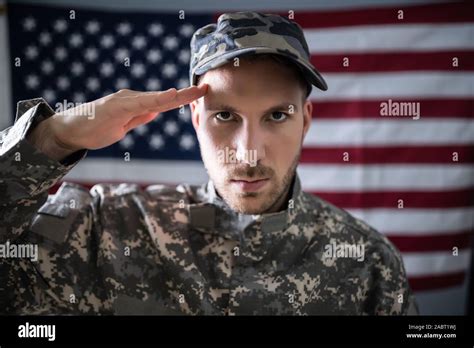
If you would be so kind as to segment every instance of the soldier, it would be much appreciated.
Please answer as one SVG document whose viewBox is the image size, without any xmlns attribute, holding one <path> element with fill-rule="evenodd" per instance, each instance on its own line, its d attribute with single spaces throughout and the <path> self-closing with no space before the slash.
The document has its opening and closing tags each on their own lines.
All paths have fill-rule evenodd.
<svg viewBox="0 0 474 348">
<path fill-rule="evenodd" d="M 180 314 L 207 315 L 393 315 L 416 314 L 418 310 L 408 283 L 400 253 L 387 239 L 363 222 L 316 196 L 303 192 L 296 171 L 303 141 L 311 121 L 312 103 L 307 99 L 312 85 L 327 90 L 325 81 L 309 61 L 309 51 L 301 27 L 282 17 L 251 12 L 221 14 L 217 24 L 210 24 L 196 31 L 191 42 L 190 87 L 180 90 L 172 89 L 162 92 L 140 92 L 125 90 L 57 114 L 41 99 L 19 102 L 16 123 L 2 133 L 0 167 L 1 243 L 9 248 L 25 244 L 38 246 L 37 259 L 6 257 L 1 258 L 2 296 L 1 312 L 8 314 Z M 117 142 L 130 130 L 154 119 L 155 115 L 185 104 L 191 104 L 193 124 L 198 136 L 202 157 L 211 180 L 199 187 L 185 184 L 176 186 L 154 185 L 144 189 L 132 184 L 98 184 L 89 191 L 75 184 L 64 183 L 55 195 L 48 196 L 48 190 L 85 157 L 88 149 L 99 149 Z"/>
</svg>

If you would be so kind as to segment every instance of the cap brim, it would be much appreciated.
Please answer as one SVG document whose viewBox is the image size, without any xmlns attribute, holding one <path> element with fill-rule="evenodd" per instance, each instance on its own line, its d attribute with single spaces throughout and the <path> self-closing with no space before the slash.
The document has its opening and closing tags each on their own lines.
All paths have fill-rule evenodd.
<svg viewBox="0 0 474 348">
<path fill-rule="evenodd" d="M 225 53 L 211 60 L 206 62 L 200 67 L 196 68 L 192 77 L 191 78 L 191 84 L 196 85 L 196 76 L 201 75 L 208 71 L 226 64 L 234 58 L 250 54 L 273 54 L 282 56 L 287 58 L 299 66 L 303 74 L 307 81 L 321 90 L 326 91 L 328 87 L 326 82 L 319 72 L 311 65 L 291 55 L 283 53 L 274 49 L 266 47 L 253 47 L 249 48 L 245 48 Z"/>
</svg>

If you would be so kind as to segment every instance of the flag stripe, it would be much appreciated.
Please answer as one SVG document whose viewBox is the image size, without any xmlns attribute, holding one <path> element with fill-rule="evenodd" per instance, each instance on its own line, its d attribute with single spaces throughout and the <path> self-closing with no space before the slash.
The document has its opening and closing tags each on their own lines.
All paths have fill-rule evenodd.
<svg viewBox="0 0 474 348">
<path fill-rule="evenodd" d="M 323 11 L 305 11 L 303 12 L 295 11 L 294 18 L 303 28 L 323 28 L 348 27 L 372 24 L 397 24 L 404 25 L 408 23 L 431 23 L 462 22 L 474 20 L 474 8 L 470 2 L 466 1 L 464 2 L 454 2 L 431 4 L 416 5 L 398 4 L 388 8 L 384 7 L 375 7 L 359 9 L 354 9 Z M 399 10 L 403 10 L 403 19 L 399 19 Z M 280 15 L 288 17 L 289 13 L 280 12 Z"/>
<path fill-rule="evenodd" d="M 381 104 L 389 102 L 386 98 L 376 100 L 355 100 L 321 101 L 317 100 L 313 102 L 313 118 L 320 120 L 326 118 L 339 120 L 340 119 L 353 119 L 380 118 Z M 389 99 L 396 103 L 419 103 L 423 119 L 430 118 L 462 118 L 473 119 L 474 101 L 472 98 L 460 99 L 434 98 L 417 98 L 419 99 L 410 98 L 401 99 L 393 98 Z M 401 118 L 393 117 L 386 117 L 384 121 L 388 120 L 399 121 Z"/>
<path fill-rule="evenodd" d="M 474 144 L 474 121 L 465 119 L 425 119 L 421 116 L 418 120 L 415 116 L 382 116 L 378 119 L 347 120 L 343 122 L 336 120 L 313 120 L 304 141 L 304 147 L 318 147 L 359 146 L 366 145 L 379 146 L 384 145 L 389 147 L 394 146 L 426 145 L 431 146 L 451 146 L 470 145 Z M 398 118 L 399 122 L 384 121 L 391 118 Z"/>
<path fill-rule="evenodd" d="M 473 231 L 465 231 L 454 234 L 442 234 L 433 236 L 429 235 L 418 235 L 414 234 L 409 236 L 400 236 L 387 234 L 387 236 L 397 247 L 402 252 L 419 252 L 442 251 L 451 250 L 455 247 L 460 250 L 470 248 Z"/>
<path fill-rule="evenodd" d="M 337 192 L 354 191 L 373 191 L 416 190 L 414 191 L 469 189 L 474 185 L 474 166 L 459 164 L 450 166 L 446 165 L 400 165 L 391 164 L 379 165 L 355 165 L 311 164 L 301 163 L 297 169 L 302 179 L 303 187 L 309 191 L 333 191 Z"/>
<path fill-rule="evenodd" d="M 322 73 L 340 73 L 363 72 L 414 71 L 427 71 L 431 70 L 444 71 L 470 71 L 474 70 L 474 51 L 449 51 L 441 52 L 435 51 L 433 52 L 406 52 L 374 53 L 348 53 L 348 52 L 336 54 L 312 54 L 311 59 L 312 64 Z"/>
<path fill-rule="evenodd" d="M 471 250 L 466 250 L 458 251 L 458 255 L 453 255 L 452 250 L 439 252 L 411 253 L 404 253 L 404 258 L 406 270 L 409 277 L 420 276 L 427 274 L 434 275 L 438 275 L 448 273 L 465 272 L 469 265 L 471 254 Z"/>
<path fill-rule="evenodd" d="M 438 191 L 383 191 L 369 192 L 365 191 L 347 192 L 315 191 L 310 192 L 328 201 L 337 206 L 345 209 L 358 208 L 397 208 L 400 206 L 403 208 L 450 208 L 474 206 L 474 186 L 469 189 Z M 399 200 L 403 200 L 401 205 Z"/>
<path fill-rule="evenodd" d="M 425 208 L 427 209 L 415 208 L 394 209 L 386 208 L 360 209 L 347 209 L 348 212 L 361 219 L 366 222 L 385 235 L 391 234 L 404 235 L 408 236 L 414 233 L 421 235 L 438 235 L 447 233 L 451 234 L 455 234 L 465 230 L 473 230 L 473 225 L 474 207 L 458 207 L 456 208 Z"/>
<path fill-rule="evenodd" d="M 474 90 L 471 83 L 474 79 L 474 73 L 468 72 L 390 72 L 386 73 L 328 73 L 324 75 L 329 87 L 327 91 L 323 93 L 316 89 L 313 90 L 310 96 L 311 100 L 316 101 L 334 101 L 338 100 L 347 102 L 350 99 L 374 99 L 385 98 L 389 99 L 406 98 L 412 99 L 421 98 L 465 98 L 474 96 Z"/>
<path fill-rule="evenodd" d="M 425 146 L 399 146 L 377 147 L 346 147 L 342 146 L 338 147 L 306 147 L 301 150 L 301 163 L 326 163 L 337 164 L 337 163 L 349 165 L 356 164 L 386 164 L 391 163 L 406 164 L 413 163 L 450 164 L 454 165 L 458 163 L 474 163 L 474 145 L 469 146 L 465 145 L 437 146 L 423 145 Z"/>
<path fill-rule="evenodd" d="M 474 49 L 474 43 L 472 39 L 474 32 L 474 26 L 472 22 L 453 24 L 424 24 L 402 25 L 398 24 L 381 26 L 377 25 L 324 29 L 305 29 L 304 32 L 307 39 L 310 53 L 322 54 L 327 53 L 349 53 L 402 52 L 411 51 L 415 52 L 434 51 L 470 50 Z"/>
<path fill-rule="evenodd" d="M 416 292 L 418 291 L 437 290 L 451 287 L 459 285 L 463 283 L 466 276 L 466 272 L 453 272 L 455 273 L 444 274 L 433 276 L 428 275 L 424 276 L 413 277 L 409 277 L 409 283 L 412 290 Z"/>
</svg>

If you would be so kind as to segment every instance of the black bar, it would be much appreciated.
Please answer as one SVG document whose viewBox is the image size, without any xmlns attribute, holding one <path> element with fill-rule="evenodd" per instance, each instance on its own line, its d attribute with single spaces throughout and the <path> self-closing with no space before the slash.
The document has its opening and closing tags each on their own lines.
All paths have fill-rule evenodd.
<svg viewBox="0 0 474 348">
<path fill-rule="evenodd" d="M 40 316 L 0 316 L 0 344 L 2 348 L 15 344 L 82 344 L 86 343 L 115 344 L 129 344 L 135 346 L 140 344 L 207 343 L 251 343 L 260 344 L 277 343 L 286 344 L 355 343 L 404 343 L 433 346 L 439 344 L 451 346 L 458 345 L 473 346 L 474 340 L 472 317 L 462 316 L 373 317 L 338 317 L 332 316 L 318 317 L 314 316 L 304 317 L 192 317 L 168 316 Z M 18 337 L 20 325 L 27 325 L 30 330 L 32 325 L 55 325 L 55 340 L 50 342 L 47 338 Z M 443 337 L 439 338 L 429 337 L 408 338 L 407 334 L 423 334 L 456 334 L 456 337 Z"/>
</svg>

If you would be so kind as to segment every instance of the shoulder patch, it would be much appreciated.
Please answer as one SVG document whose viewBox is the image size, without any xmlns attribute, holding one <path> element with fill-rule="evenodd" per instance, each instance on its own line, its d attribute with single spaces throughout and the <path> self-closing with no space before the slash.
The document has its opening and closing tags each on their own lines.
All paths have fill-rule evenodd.
<svg viewBox="0 0 474 348">
<path fill-rule="evenodd" d="M 86 208 L 92 202 L 92 198 L 88 191 L 79 185 L 68 183 L 63 183 L 56 194 L 48 197 L 48 199 L 38 210 L 30 226 L 30 231 L 47 239 L 59 244 L 66 242 L 69 229 L 82 209 Z"/>
</svg>

